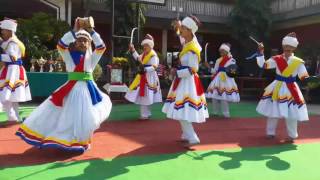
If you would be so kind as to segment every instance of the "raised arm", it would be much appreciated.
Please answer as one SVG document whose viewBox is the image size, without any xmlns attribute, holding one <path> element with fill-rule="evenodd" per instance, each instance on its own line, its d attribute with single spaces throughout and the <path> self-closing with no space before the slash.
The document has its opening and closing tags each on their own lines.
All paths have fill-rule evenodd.
<svg viewBox="0 0 320 180">
<path fill-rule="evenodd" d="M 59 41 L 57 45 L 57 47 L 58 51 L 64 60 L 69 59 L 70 59 L 69 45 L 74 42 L 75 42 L 76 36 L 75 38 L 75 33 L 72 31 L 70 31 L 65 34 L 64 35 Z"/>
<path fill-rule="evenodd" d="M 95 48 L 95 49 L 92 55 L 92 68 L 94 68 L 97 64 L 102 56 L 106 49 L 105 43 L 103 41 L 100 36 L 96 31 L 91 31 L 93 32 L 90 32 Z"/>
<path fill-rule="evenodd" d="M 135 48 L 133 44 L 129 44 L 129 50 L 132 54 L 132 55 L 135 60 L 139 60 L 140 55 L 138 53 L 135 49 Z"/>
<path fill-rule="evenodd" d="M 258 50 L 259 56 L 256 57 L 258 66 L 261 68 L 268 69 L 272 69 L 276 68 L 276 62 L 271 58 L 266 61 L 265 62 L 264 51 L 264 46 L 262 42 L 260 43 L 258 43 Z"/>
<path fill-rule="evenodd" d="M 260 68 L 268 69 L 272 69 L 276 68 L 276 63 L 273 58 L 271 58 L 266 61 L 265 62 L 265 58 L 263 54 L 262 56 L 258 56 L 256 59 L 257 59 L 257 63 Z"/>
</svg>

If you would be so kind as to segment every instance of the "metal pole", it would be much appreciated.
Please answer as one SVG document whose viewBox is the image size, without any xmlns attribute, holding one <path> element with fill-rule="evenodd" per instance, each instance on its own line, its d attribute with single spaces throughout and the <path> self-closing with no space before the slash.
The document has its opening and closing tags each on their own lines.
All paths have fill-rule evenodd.
<svg viewBox="0 0 320 180">
<path fill-rule="evenodd" d="M 137 12 L 137 24 L 138 32 L 137 41 L 139 44 L 140 40 L 140 32 L 141 34 L 140 27 L 140 3 L 138 3 L 136 4 Z"/>
<path fill-rule="evenodd" d="M 112 62 L 112 58 L 114 57 L 114 36 L 113 38 L 114 34 L 114 15 L 115 17 L 114 11 L 114 7 L 115 5 L 114 0 L 112 0 L 112 22 L 111 27 L 112 25 L 111 30 L 112 28 L 111 32 L 112 36 L 111 34 L 111 60 Z"/>
</svg>

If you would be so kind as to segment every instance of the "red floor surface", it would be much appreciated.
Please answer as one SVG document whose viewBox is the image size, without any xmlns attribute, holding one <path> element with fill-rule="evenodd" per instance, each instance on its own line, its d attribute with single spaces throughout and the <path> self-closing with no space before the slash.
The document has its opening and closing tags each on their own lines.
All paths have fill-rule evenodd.
<svg viewBox="0 0 320 180">
<path fill-rule="evenodd" d="M 0 167 L 4 167 L 22 165 L 29 165 L 46 163 L 58 161 L 65 161 L 84 160 L 100 158 L 109 158 L 136 155 L 145 155 L 171 153 L 182 152 L 186 150 L 181 143 L 176 141 L 180 139 L 180 127 L 178 122 L 171 120 L 155 121 L 106 122 L 98 129 L 94 135 L 91 149 L 82 155 L 78 155 L 57 150 L 51 149 L 39 149 L 33 148 L 14 135 L 19 125 L 0 128 Z M 195 150 L 205 150 L 255 146 L 267 146 L 283 144 L 283 139 L 286 138 L 286 131 L 283 120 L 279 123 L 277 139 L 269 140 L 265 139 L 265 121 L 261 118 L 238 118 L 229 120 L 221 119 L 209 119 L 206 123 L 200 124 L 195 124 L 195 127 L 201 140 L 201 144 L 194 147 Z M 313 116 L 309 122 L 304 122 L 299 124 L 299 138 L 296 143 L 320 142 L 320 116 Z"/>
</svg>

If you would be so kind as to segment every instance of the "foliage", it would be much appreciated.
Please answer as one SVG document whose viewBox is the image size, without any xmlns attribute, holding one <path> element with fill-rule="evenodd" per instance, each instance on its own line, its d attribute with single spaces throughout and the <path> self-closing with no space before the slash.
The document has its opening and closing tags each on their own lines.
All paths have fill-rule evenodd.
<svg viewBox="0 0 320 180">
<path fill-rule="evenodd" d="M 232 30 L 232 35 L 240 44 L 242 50 L 246 55 L 252 48 L 256 48 L 256 45 L 247 37 L 251 36 L 256 37 L 259 41 L 263 41 L 266 45 L 268 43 L 267 40 L 270 35 L 270 32 L 272 20 L 271 7 L 270 9 L 271 1 L 269 0 L 241 0 L 237 1 L 230 15 L 230 19 Z"/>
<path fill-rule="evenodd" d="M 29 57 L 38 58 L 43 57 L 48 59 L 51 55 L 52 51 L 47 51 L 50 50 L 55 49 L 56 44 L 61 36 L 70 29 L 69 25 L 65 22 L 56 20 L 54 16 L 41 12 L 37 13 L 34 13 L 30 19 L 18 19 L 19 26 L 18 27 L 17 35 L 24 43 L 26 47 L 26 52 Z"/>
<path fill-rule="evenodd" d="M 133 3 L 128 0 L 114 0 L 115 4 L 114 6 L 115 8 L 115 22 L 114 26 L 115 31 L 115 35 L 127 36 L 131 36 L 130 35 L 132 28 L 137 26 L 138 22 L 137 23 L 138 16 L 139 14 L 139 25 L 140 29 L 142 29 L 145 23 L 145 18 L 144 14 L 146 10 L 146 6 L 141 4 L 137 6 L 137 4 Z M 115 55 L 116 56 L 123 56 L 126 51 L 129 48 L 125 45 L 129 43 L 128 39 L 124 39 L 116 38 L 114 39 Z M 107 0 L 105 5 L 109 8 L 112 7 L 112 0 Z"/>
<path fill-rule="evenodd" d="M 296 52 L 296 55 L 304 59 L 309 59 L 307 60 L 315 61 L 319 59 L 320 51 L 320 42 L 316 41 L 306 44 L 299 45 L 299 46 Z"/>
<path fill-rule="evenodd" d="M 96 82 L 101 76 L 102 76 L 103 72 L 102 68 L 98 63 L 95 67 L 94 71 L 93 72 L 93 77 Z"/>
<path fill-rule="evenodd" d="M 320 87 L 320 83 L 318 82 L 311 82 L 307 84 L 307 87 L 311 89 L 315 89 L 319 87 Z"/>
<path fill-rule="evenodd" d="M 128 66 L 129 62 L 127 58 L 123 57 L 113 57 L 112 61 L 112 65 L 121 66 L 119 67 L 124 67 Z"/>
</svg>

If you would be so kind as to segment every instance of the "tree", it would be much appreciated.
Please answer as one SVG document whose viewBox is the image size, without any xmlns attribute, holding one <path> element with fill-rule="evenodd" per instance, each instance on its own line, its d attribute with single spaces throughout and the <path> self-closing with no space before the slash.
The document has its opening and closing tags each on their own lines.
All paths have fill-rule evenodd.
<svg viewBox="0 0 320 180">
<path fill-rule="evenodd" d="M 114 5 L 115 23 L 114 25 L 115 35 L 128 36 L 130 36 L 130 33 L 133 27 L 135 27 L 139 25 L 140 29 L 142 29 L 145 23 L 145 18 L 144 14 L 146 9 L 146 6 L 131 2 L 133 1 L 131 0 L 114 0 Z M 115 55 L 113 56 L 123 56 L 124 53 L 127 52 L 128 47 L 127 44 L 129 43 L 128 39 L 123 39 L 115 38 L 114 45 L 117 49 L 115 49 Z M 112 11 L 112 0 L 107 0 L 106 3 L 107 7 Z"/>
<path fill-rule="evenodd" d="M 259 41 L 267 42 L 270 36 L 270 32 L 272 21 L 272 17 L 270 5 L 272 4 L 270 0 L 240 0 L 236 2 L 236 3 L 231 13 L 230 17 L 231 19 L 232 35 L 235 39 L 239 41 L 242 48 L 246 49 L 248 46 L 248 41 L 250 41 L 249 36 L 256 37 Z M 254 44 L 250 42 L 250 44 L 256 45 Z"/>
<path fill-rule="evenodd" d="M 18 28 L 17 35 L 24 43 L 26 47 L 26 53 L 29 58 L 37 58 L 44 57 L 48 58 L 52 54 L 48 54 L 49 50 L 55 49 L 58 41 L 62 36 L 66 32 L 70 29 L 69 25 L 66 22 L 57 20 L 54 16 L 41 12 L 35 14 L 29 19 L 18 19 L 18 24 L 19 24 Z"/>
<path fill-rule="evenodd" d="M 271 1 L 269 0 L 238 0 L 235 5 L 230 15 L 230 25 L 232 28 L 232 34 L 233 38 L 239 42 L 239 50 L 240 54 L 239 55 L 241 59 L 253 53 L 257 49 L 257 45 L 249 39 L 249 35 L 255 37 L 258 41 L 263 42 L 266 48 L 267 54 L 270 50 L 268 48 L 271 27 L 272 21 Z M 246 63 L 240 61 L 240 66 L 242 65 L 244 69 L 252 64 Z"/>
</svg>

